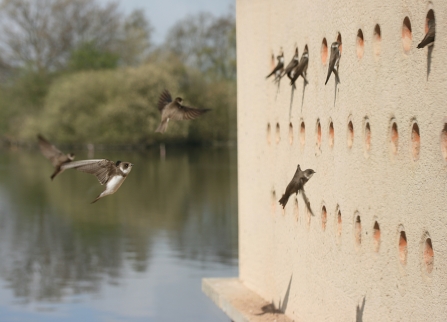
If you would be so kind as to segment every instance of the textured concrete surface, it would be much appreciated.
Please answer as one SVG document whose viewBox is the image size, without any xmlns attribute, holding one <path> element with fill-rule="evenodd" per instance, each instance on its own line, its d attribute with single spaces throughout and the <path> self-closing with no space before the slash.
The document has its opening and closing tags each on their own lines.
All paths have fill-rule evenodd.
<svg viewBox="0 0 447 322">
<path fill-rule="evenodd" d="M 243 285 L 243 284 L 238 278 L 208 278 L 202 280 L 202 289 L 204 293 L 214 301 L 216 305 L 220 307 L 229 317 L 233 322 L 265 322 L 269 321 L 284 322 L 289 322 L 293 321 L 283 314 L 270 311 L 267 308 L 273 307 L 267 301 Z"/>
<path fill-rule="evenodd" d="M 408 0 L 404 1 L 326 0 L 237 0 L 238 116 L 238 147 L 240 278 L 245 285 L 265 299 L 274 301 L 277 306 L 287 296 L 286 316 L 298 321 L 417 321 L 447 321 L 447 124 L 447 6 L 445 1 Z M 298 45 L 300 58 L 306 44 L 309 49 L 308 85 L 304 87 L 302 77 L 297 82 L 297 88 L 293 93 L 285 77 L 278 88 L 266 75 L 272 70 L 272 54 L 276 55 L 282 47 L 287 65 Z M 301 195 L 291 197 L 283 211 L 278 202 L 299 163 L 302 169 L 312 168 L 317 172 L 305 186 L 314 216 L 307 211 Z M 339 71 L 341 83 L 337 85 L 333 74 L 325 87 L 328 64 L 322 62 L 322 41 L 326 38 L 328 46 L 337 39 L 339 32 L 343 43 Z M 434 11 L 437 27 L 435 46 L 431 49 L 415 49 L 424 36 L 426 16 L 431 7 Z M 360 28 L 363 34 L 363 47 L 356 37 Z M 407 16 L 412 32 L 404 22 Z"/>
</svg>

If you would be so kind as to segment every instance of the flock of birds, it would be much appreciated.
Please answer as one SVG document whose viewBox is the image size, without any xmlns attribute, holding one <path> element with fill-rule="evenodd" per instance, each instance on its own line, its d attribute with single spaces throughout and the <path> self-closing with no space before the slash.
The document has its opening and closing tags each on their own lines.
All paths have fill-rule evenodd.
<svg viewBox="0 0 447 322">
<path fill-rule="evenodd" d="M 106 196 L 115 193 L 119 188 L 132 170 L 133 164 L 129 162 L 116 161 L 116 162 L 105 159 L 93 159 L 89 160 L 73 161 L 75 156 L 73 153 L 65 154 L 58 149 L 41 135 L 37 135 L 40 149 L 43 155 L 51 161 L 55 169 L 51 177 L 52 180 L 66 169 L 74 169 L 96 176 L 101 185 L 106 185 L 106 189 L 91 202 L 93 203 Z M 164 133 L 167 129 L 169 120 L 191 120 L 196 118 L 210 110 L 208 109 L 199 109 L 183 105 L 183 99 L 178 97 L 173 100 L 169 91 L 165 89 L 161 94 L 158 103 L 158 108 L 161 114 L 161 122 L 155 132 Z M 282 51 L 277 58 L 278 62 L 272 71 L 266 78 L 275 75 L 275 82 L 279 82 L 282 77 L 286 75 L 290 79 L 290 83 L 295 89 L 295 82 L 301 75 L 306 83 L 308 83 L 306 76 L 309 59 L 308 50 L 306 46 L 300 60 L 298 54 L 298 48 L 296 48 L 294 56 L 288 65 L 284 69 L 284 55 Z M 297 194 L 301 191 L 306 199 L 304 192 L 304 185 L 313 175 L 315 171 L 311 169 L 302 171 L 298 163 L 297 169 L 291 181 L 287 187 L 279 202 L 284 208 L 287 203 L 289 198 L 293 193 Z M 332 43 L 329 65 L 325 86 L 333 72 L 337 82 L 340 82 L 338 74 L 339 63 L 341 55 L 340 50 L 341 42 L 336 41 Z M 428 21 L 429 29 L 423 40 L 418 44 L 417 48 L 423 48 L 428 45 L 433 45 L 435 38 L 435 22 L 433 18 Z M 309 205 L 307 200 L 306 204 Z"/>
<path fill-rule="evenodd" d="M 284 55 L 282 50 L 277 58 L 278 62 L 270 74 L 266 78 L 275 75 L 274 81 L 279 84 L 282 77 L 286 75 L 291 80 L 290 85 L 295 89 L 295 83 L 299 76 L 303 77 L 305 83 L 307 83 L 306 74 L 309 60 L 309 56 L 307 46 L 306 46 L 300 60 L 298 56 L 298 48 L 295 49 L 295 53 L 289 64 L 284 69 Z M 296 172 L 287 187 L 279 202 L 284 208 L 287 203 L 289 198 L 293 193 L 297 194 L 301 191 L 306 202 L 307 207 L 310 209 L 309 201 L 307 199 L 304 192 L 304 185 L 312 176 L 316 171 L 309 169 L 302 171 L 299 164 L 298 164 Z M 337 82 L 340 82 L 338 73 L 339 63 L 341 55 L 340 48 L 342 42 L 334 41 L 331 46 L 331 53 L 329 63 L 328 71 L 325 83 L 326 85 L 332 73 L 334 73 Z M 417 48 L 423 48 L 434 44 L 436 23 L 434 19 L 429 19 L 428 24 L 428 30 L 422 41 L 418 44 Z"/>
<path fill-rule="evenodd" d="M 116 161 L 116 162 L 105 159 L 93 159 L 89 160 L 73 161 L 75 157 L 74 153 L 65 154 L 58 149 L 41 135 L 39 133 L 38 138 L 39 147 L 43 155 L 51 162 L 55 169 L 51 177 L 52 180 L 66 169 L 73 169 L 96 176 L 101 185 L 106 185 L 106 189 L 91 202 L 94 203 L 101 198 L 114 193 L 118 190 L 126 178 L 132 170 L 133 164 L 129 162 Z M 178 97 L 173 100 L 169 91 L 165 89 L 160 96 L 158 103 L 158 108 L 161 114 L 161 122 L 155 132 L 164 133 L 167 129 L 168 122 L 171 120 L 193 120 L 211 109 L 201 109 L 190 107 L 183 105 L 183 99 Z"/>
</svg>

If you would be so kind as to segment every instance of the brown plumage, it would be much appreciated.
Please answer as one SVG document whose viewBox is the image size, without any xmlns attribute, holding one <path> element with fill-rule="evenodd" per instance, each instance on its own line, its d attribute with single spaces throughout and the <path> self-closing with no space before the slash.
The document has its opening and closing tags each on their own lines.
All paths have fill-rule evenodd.
<svg viewBox="0 0 447 322">
<path fill-rule="evenodd" d="M 184 99 L 177 97 L 173 102 L 169 91 L 165 89 L 160 96 L 158 103 L 158 108 L 161 114 L 161 122 L 155 132 L 165 133 L 169 120 L 190 120 L 195 119 L 201 115 L 209 111 L 211 109 L 199 109 L 182 105 Z"/>
<path fill-rule="evenodd" d="M 275 75 L 275 80 L 277 80 L 279 78 L 283 71 L 284 65 L 284 55 L 282 51 L 282 49 L 280 55 L 277 56 L 278 63 L 277 64 L 270 74 L 265 77 L 268 78 L 273 75 Z"/>
<path fill-rule="evenodd" d="M 62 165 L 61 172 L 67 169 L 73 168 L 79 171 L 96 176 L 101 185 L 106 184 L 106 189 L 91 203 L 94 203 L 101 198 L 116 192 L 122 184 L 132 168 L 133 164 L 129 162 L 123 162 L 119 161 L 115 162 L 105 159 L 96 159 L 92 160 L 85 160 L 77 161 Z"/>
<path fill-rule="evenodd" d="M 298 48 L 296 48 L 295 51 L 295 53 L 292 59 L 286 67 L 282 73 L 281 76 L 282 78 L 285 74 L 286 75 L 292 80 L 291 74 L 290 74 L 294 68 L 298 65 L 299 61 Z"/>
<path fill-rule="evenodd" d="M 332 72 L 334 73 L 336 77 L 338 82 L 339 82 L 338 70 L 339 62 L 341 56 L 340 52 L 339 47 L 342 44 L 338 42 L 333 42 L 331 46 L 331 52 L 329 65 L 327 77 L 325 84 L 326 85 L 329 79 Z"/>
<path fill-rule="evenodd" d="M 303 172 L 301 169 L 299 164 L 298 163 L 297 169 L 294 175 L 294 176 L 288 185 L 285 192 L 279 202 L 283 207 L 284 208 L 287 203 L 289 198 L 291 194 L 295 193 L 296 195 L 301 189 L 302 191 L 305 184 L 312 176 L 315 172 L 314 170 L 310 169 L 308 169 Z"/>
<path fill-rule="evenodd" d="M 434 20 L 435 19 L 430 19 L 428 22 L 429 29 L 427 33 L 423 39 L 418 45 L 417 48 L 424 48 L 425 46 L 433 44 L 435 39 L 435 34 L 436 24 Z"/>
<path fill-rule="evenodd" d="M 291 71 L 291 81 L 290 85 L 294 85 L 298 77 L 301 76 L 303 77 L 306 83 L 308 83 L 307 79 L 306 78 L 307 67 L 308 67 L 309 56 L 307 48 L 305 48 L 298 65 Z"/>
<path fill-rule="evenodd" d="M 51 176 L 51 181 L 57 175 L 61 172 L 61 166 L 74 160 L 75 155 L 73 153 L 65 154 L 59 150 L 42 136 L 39 134 L 37 136 L 40 150 L 45 157 L 50 160 L 50 161 L 55 168 L 55 170 Z"/>
</svg>

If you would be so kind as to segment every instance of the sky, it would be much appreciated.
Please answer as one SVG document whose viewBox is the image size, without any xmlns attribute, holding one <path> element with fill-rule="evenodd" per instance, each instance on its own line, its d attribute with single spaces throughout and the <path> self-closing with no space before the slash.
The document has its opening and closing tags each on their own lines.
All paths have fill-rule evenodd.
<svg viewBox="0 0 447 322">
<path fill-rule="evenodd" d="M 126 13 L 129 13 L 135 9 L 143 9 L 154 30 L 152 37 L 153 43 L 158 44 L 162 43 L 168 30 L 177 21 L 184 18 L 189 15 L 204 11 L 213 13 L 214 15 L 219 16 L 225 14 L 230 10 L 234 10 L 235 0 L 152 0 L 115 0 Z M 99 0 L 100 2 L 105 3 L 112 1 L 110 0 Z"/>
</svg>

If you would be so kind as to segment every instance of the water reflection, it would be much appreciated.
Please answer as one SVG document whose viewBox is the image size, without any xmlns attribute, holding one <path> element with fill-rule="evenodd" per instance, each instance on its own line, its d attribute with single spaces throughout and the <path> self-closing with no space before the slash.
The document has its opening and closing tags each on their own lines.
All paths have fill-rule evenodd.
<svg viewBox="0 0 447 322">
<path fill-rule="evenodd" d="M 27 320 L 29 313 L 34 321 L 34 308 L 38 302 L 41 308 L 59 313 L 67 301 L 71 303 L 69 316 L 73 321 L 86 305 L 96 314 L 102 315 L 117 308 L 114 303 L 127 294 L 133 298 L 139 295 L 145 299 L 139 307 L 123 308 L 125 313 L 111 313 L 112 319 L 124 316 L 125 320 L 152 317 L 156 321 L 169 321 L 177 317 L 185 321 L 189 313 L 191 318 L 217 321 L 226 319 L 200 292 L 200 279 L 204 276 L 237 276 L 237 186 L 236 151 L 231 149 L 203 149 L 173 150 L 167 148 L 165 160 L 160 160 L 159 150 L 145 153 L 96 151 L 94 157 L 134 162 L 134 169 L 116 194 L 106 197 L 91 205 L 90 201 L 104 189 L 93 176 L 68 170 L 51 182 L 50 178 L 52 168 L 46 159 L 37 152 L 1 152 L 0 159 L 0 279 L 3 283 L 0 296 L 3 303 L 0 312 L 3 316 L 14 309 L 22 320 Z M 91 308 L 91 298 L 84 299 L 89 293 L 100 297 L 97 308 Z M 87 158 L 87 154 L 76 152 L 77 160 Z M 22 306 L 27 306 L 27 313 L 21 312 Z M 175 304 L 174 299 L 184 304 Z M 13 291 L 9 296 L 6 289 Z M 51 315 L 41 319 L 48 320 Z"/>
</svg>

